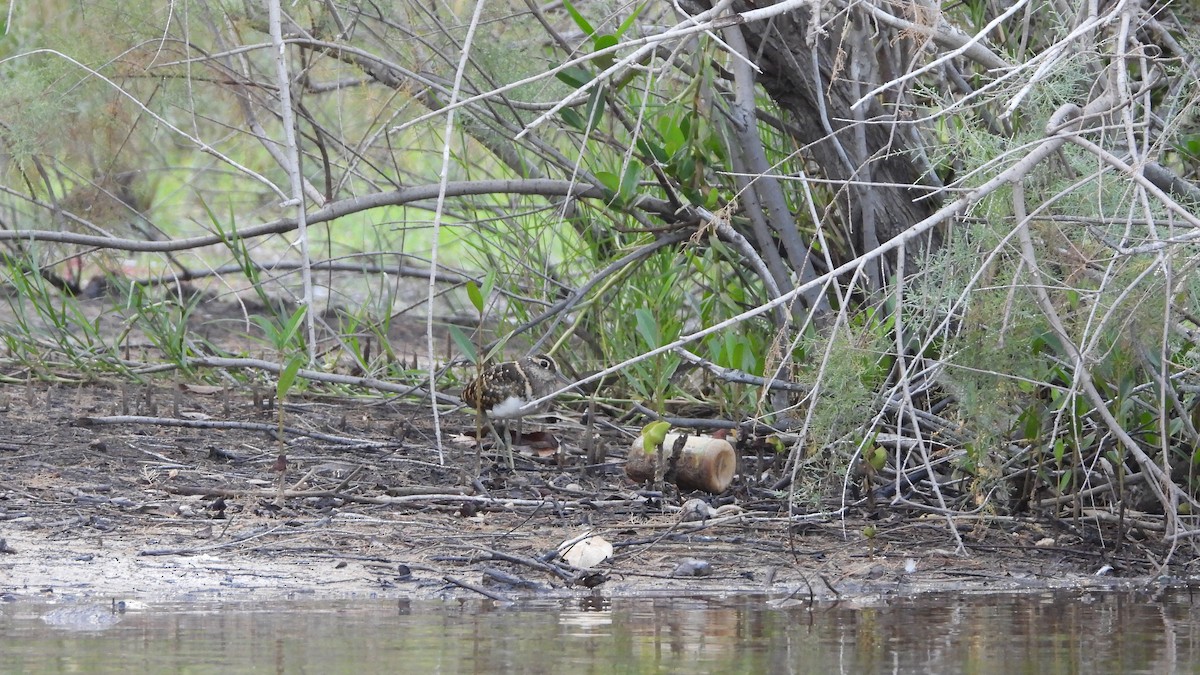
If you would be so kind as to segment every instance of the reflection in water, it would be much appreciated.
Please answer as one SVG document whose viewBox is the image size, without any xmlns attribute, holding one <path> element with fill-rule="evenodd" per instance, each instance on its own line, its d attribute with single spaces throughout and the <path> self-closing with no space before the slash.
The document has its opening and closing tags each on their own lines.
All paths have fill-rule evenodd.
<svg viewBox="0 0 1200 675">
<path fill-rule="evenodd" d="M 718 672 L 728 673 L 875 672 L 969 672 L 986 673 L 1169 672 L 1193 669 L 1200 660 L 1200 622 L 1187 590 L 1168 592 L 1161 598 L 1125 593 L 1089 593 L 1010 596 L 923 596 L 862 607 L 774 608 L 764 598 L 607 600 L 600 597 L 501 608 L 484 601 L 425 602 L 362 600 L 358 601 L 151 605 L 131 608 L 120 621 L 89 628 L 44 621 L 47 615 L 60 619 L 66 606 L 18 602 L 0 604 L 0 651 L 4 672 L 274 672 L 565 673 Z"/>
</svg>

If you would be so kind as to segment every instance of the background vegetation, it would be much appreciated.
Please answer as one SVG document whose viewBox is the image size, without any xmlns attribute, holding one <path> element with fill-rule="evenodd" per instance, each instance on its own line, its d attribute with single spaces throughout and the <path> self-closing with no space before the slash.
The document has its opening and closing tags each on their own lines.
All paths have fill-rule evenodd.
<svg viewBox="0 0 1200 675">
<path fill-rule="evenodd" d="M 1124 1 L 915 2 L 680 1 L 299 2 L 14 2 L 0 44 L 1 243 L 4 253 L 3 376 L 9 381 L 186 378 L 240 380 L 299 374 L 295 387 L 323 380 L 435 396 L 472 371 L 440 366 L 535 349 L 554 353 L 584 385 L 613 372 L 596 395 L 603 411 L 665 416 L 682 425 L 738 427 L 745 483 L 802 511 L 833 498 L 838 508 L 903 508 L 954 516 L 1035 513 L 1071 519 L 1119 543 L 1130 529 L 1172 542 L 1192 541 L 1200 491 L 1196 364 L 1198 196 L 1197 53 L 1190 7 Z M 221 341 L 209 329 L 253 341 Z"/>
</svg>

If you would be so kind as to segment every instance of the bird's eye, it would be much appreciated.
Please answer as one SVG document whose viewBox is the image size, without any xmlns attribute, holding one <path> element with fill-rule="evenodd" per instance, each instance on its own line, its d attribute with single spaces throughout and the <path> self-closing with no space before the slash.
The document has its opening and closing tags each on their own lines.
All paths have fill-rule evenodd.
<svg viewBox="0 0 1200 675">
<path fill-rule="evenodd" d="M 554 362 L 550 357 L 542 355 L 534 357 L 533 360 L 535 364 L 544 369 L 552 371 L 557 370 Z"/>
</svg>

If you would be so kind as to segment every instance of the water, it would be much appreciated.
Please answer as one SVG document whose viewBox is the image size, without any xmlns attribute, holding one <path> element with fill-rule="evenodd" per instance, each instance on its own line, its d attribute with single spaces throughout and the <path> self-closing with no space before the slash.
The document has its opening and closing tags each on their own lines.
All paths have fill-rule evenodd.
<svg viewBox="0 0 1200 675">
<path fill-rule="evenodd" d="M 1160 594 L 1089 593 L 1000 596 L 942 595 L 893 600 L 873 606 L 775 607 L 764 598 L 583 600 L 498 607 L 486 601 L 443 602 L 361 601 L 133 605 L 113 622 L 110 606 L 20 601 L 0 604 L 0 672 L 31 673 L 190 673 L 270 672 L 285 673 L 556 673 L 889 673 L 893 672 L 1050 673 L 1137 673 L 1200 672 L 1200 622 L 1188 590 Z"/>
</svg>

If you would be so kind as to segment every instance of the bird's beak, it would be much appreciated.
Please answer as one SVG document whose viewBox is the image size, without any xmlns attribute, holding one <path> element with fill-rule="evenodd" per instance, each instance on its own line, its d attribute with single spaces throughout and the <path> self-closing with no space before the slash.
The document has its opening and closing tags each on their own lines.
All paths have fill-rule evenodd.
<svg viewBox="0 0 1200 675">
<path fill-rule="evenodd" d="M 561 372 L 555 372 L 556 378 L 562 385 L 569 385 L 573 383 L 573 381 Z"/>
</svg>

